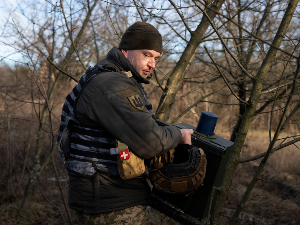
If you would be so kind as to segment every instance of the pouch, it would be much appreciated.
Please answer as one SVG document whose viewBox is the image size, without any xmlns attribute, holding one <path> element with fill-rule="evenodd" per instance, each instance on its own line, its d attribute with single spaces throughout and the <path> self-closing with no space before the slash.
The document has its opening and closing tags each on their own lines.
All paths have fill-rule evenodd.
<svg viewBox="0 0 300 225">
<path fill-rule="evenodd" d="M 119 174 L 122 179 L 125 180 L 131 179 L 142 175 L 145 171 L 145 168 L 144 159 L 142 159 L 137 156 L 131 151 L 129 149 L 127 145 L 119 141 L 118 140 L 118 144 L 119 152 L 117 160 Z M 125 154 L 129 154 L 129 159 L 123 160 L 121 158 L 122 152 L 126 150 L 128 150 L 128 153 Z"/>
</svg>

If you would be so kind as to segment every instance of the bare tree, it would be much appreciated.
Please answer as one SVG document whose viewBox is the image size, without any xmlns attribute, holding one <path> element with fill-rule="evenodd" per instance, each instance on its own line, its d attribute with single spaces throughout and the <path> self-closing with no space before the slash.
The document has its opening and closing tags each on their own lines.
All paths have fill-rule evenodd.
<svg viewBox="0 0 300 225">
<path fill-rule="evenodd" d="M 80 77 L 88 66 L 95 64 L 103 57 L 111 47 L 118 46 L 121 37 L 128 25 L 138 20 L 149 22 L 155 25 L 163 34 L 164 52 L 151 79 L 152 85 L 149 89 L 150 98 L 160 98 L 160 102 L 154 102 L 157 118 L 174 123 L 181 119 L 193 122 L 199 117 L 201 108 L 197 105 L 204 105 L 208 109 L 214 109 L 218 112 L 228 111 L 230 115 L 224 115 L 236 124 L 232 128 L 231 139 L 235 143 L 227 152 L 226 170 L 221 187 L 215 190 L 212 204 L 210 217 L 214 224 L 221 224 L 222 212 L 231 183 L 238 164 L 263 158 L 255 176 L 230 223 L 235 223 L 263 169 L 272 153 L 299 141 L 299 78 L 299 43 L 296 30 L 299 31 L 299 25 L 293 17 L 299 1 L 293 0 L 289 2 L 236 0 L 232 1 L 217 0 L 213 1 L 184 0 L 178 1 L 125 1 L 114 2 L 93 0 L 95 1 L 64 1 L 56 2 L 48 1 L 44 3 L 35 4 L 31 1 L 15 6 L 14 18 L 8 17 L 3 24 L 3 43 L 13 48 L 22 55 L 23 71 L 17 75 L 15 85 L 1 86 L 1 100 L 4 104 L 4 115 L 6 119 L 1 122 L 5 134 L 7 159 L 6 168 L 9 179 L 13 177 L 14 149 L 18 149 L 11 135 L 15 129 L 11 123 L 11 118 L 19 104 L 30 105 L 31 112 L 26 119 L 34 121 L 38 125 L 31 127 L 29 140 L 35 140 L 34 154 L 29 153 L 30 142 L 23 143 L 24 165 L 30 164 L 30 175 L 24 192 L 21 208 L 31 198 L 42 172 L 51 160 L 58 181 L 58 175 L 53 157 L 56 153 L 56 135 L 59 122 L 60 107 L 65 97 L 64 87 L 71 88 Z M 241 159 L 241 150 L 254 118 L 268 118 L 270 142 L 264 153 L 248 159 Z M 278 144 L 279 133 L 289 127 L 291 123 L 296 124 L 295 135 L 287 136 Z M 8 179 L 7 192 L 14 196 L 14 188 Z M 24 89 L 23 96 L 15 91 Z M 17 69 L 10 69 L 11 73 L 16 73 Z M 33 11 L 28 11 L 29 5 Z M 64 188 L 59 186 L 60 192 Z"/>
</svg>

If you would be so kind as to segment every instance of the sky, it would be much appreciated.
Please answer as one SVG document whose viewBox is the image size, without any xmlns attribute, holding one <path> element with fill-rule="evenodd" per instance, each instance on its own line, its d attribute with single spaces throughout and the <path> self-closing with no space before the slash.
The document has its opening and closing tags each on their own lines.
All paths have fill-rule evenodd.
<svg viewBox="0 0 300 225">
<path fill-rule="evenodd" d="M 2 0 L 0 8 L 0 31 L 2 30 L 6 23 L 9 23 L 9 26 L 12 27 L 16 24 L 22 27 L 28 26 L 26 24 L 22 24 L 22 21 L 27 21 L 27 18 L 22 20 L 22 16 L 20 13 L 14 12 L 18 5 L 25 7 L 25 3 L 26 4 L 32 0 L 19 1 L 21 0 Z M 23 62 L 27 59 L 21 55 L 23 54 L 16 52 L 18 51 L 11 46 L 17 46 L 14 44 L 14 40 L 6 35 L 7 31 L 9 31 L 8 26 L 6 26 L 5 32 L 0 33 L 0 65 L 4 62 L 10 66 L 13 66 L 17 62 Z M 46 0 L 42 0 L 41 2 L 37 1 L 37 3 L 47 3 Z M 28 12 L 32 11 L 30 7 L 27 7 Z M 32 8 L 36 7 L 32 4 Z M 65 4 L 67 8 L 67 1 Z M 161 32 L 165 32 L 163 29 Z"/>
<path fill-rule="evenodd" d="M 6 24 L 9 23 L 13 23 L 13 18 L 11 13 L 9 12 L 13 11 L 18 3 L 18 1 L 14 0 L 3 0 L 1 1 L 0 12 L 0 16 L 1 14 L 0 21 L 1 32 L 0 35 L 0 65 L 3 65 L 3 59 L 7 65 L 12 66 L 15 64 L 15 60 L 19 62 L 24 60 L 22 58 L 22 54 L 18 53 L 16 53 L 16 50 L 8 45 L 12 40 L 8 37 L 5 35 L 3 27 L 7 27 Z"/>
</svg>

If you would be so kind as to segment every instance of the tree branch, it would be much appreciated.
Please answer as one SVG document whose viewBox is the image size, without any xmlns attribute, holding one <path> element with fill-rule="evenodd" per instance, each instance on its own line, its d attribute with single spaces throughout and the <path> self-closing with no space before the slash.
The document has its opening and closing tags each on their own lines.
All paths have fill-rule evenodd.
<svg viewBox="0 0 300 225">
<path fill-rule="evenodd" d="M 225 85 L 215 90 L 207 95 L 201 97 L 201 98 L 191 105 L 186 109 L 178 116 L 169 124 L 174 124 L 176 122 L 184 115 L 194 107 L 198 105 L 201 101 L 202 103 L 202 100 L 212 95 L 222 89 L 226 87 L 228 85 Z"/>
<path fill-rule="evenodd" d="M 297 138 L 284 144 L 281 144 L 277 146 L 271 150 L 270 154 L 272 154 L 277 151 L 293 144 L 298 143 L 296 142 L 300 141 L 300 137 L 298 138 Z M 239 163 L 243 163 L 253 161 L 259 159 L 263 157 L 267 154 L 267 152 L 263 152 L 265 153 L 262 153 L 258 155 L 248 158 L 242 159 L 240 159 Z"/>
<path fill-rule="evenodd" d="M 69 74 L 68 74 L 62 70 L 60 69 L 47 57 L 47 59 L 51 64 L 52 65 L 59 71 L 73 80 L 78 83 L 79 81 L 75 78 Z"/>
<path fill-rule="evenodd" d="M 200 6 L 198 6 L 197 2 L 194 0 L 193 1 L 197 7 L 201 10 L 208 20 L 218 36 L 222 44 L 226 50 L 237 64 L 240 68 L 249 78 L 253 79 L 253 76 L 247 72 L 243 66 L 241 64 L 235 57 L 228 48 L 222 38 L 218 31 L 214 25 L 213 21 L 210 18 L 207 13 L 203 10 L 202 10 Z"/>
<path fill-rule="evenodd" d="M 76 52 L 78 58 L 82 65 L 85 70 L 87 70 L 86 66 L 84 64 L 81 59 L 77 50 L 77 48 L 73 40 L 71 31 L 70 31 L 67 20 L 65 14 L 63 6 L 63 4 L 62 0 L 60 0 L 61 7 L 63 15 L 65 22 L 69 35 L 69 37 L 70 39 L 75 52 Z"/>
<path fill-rule="evenodd" d="M 140 15 L 141 20 L 144 22 L 146 22 L 143 17 L 142 13 L 141 13 L 139 8 L 135 0 L 133 0 L 135 6 L 137 10 L 139 15 Z"/>
<path fill-rule="evenodd" d="M 189 32 L 190 34 L 194 31 L 190 30 L 190 29 L 187 23 L 186 22 L 184 17 L 181 13 L 177 7 L 173 2 L 174 1 L 170 0 L 169 1 L 175 9 L 178 14 L 182 20 L 182 21 L 184 24 L 186 28 Z"/>
<path fill-rule="evenodd" d="M 164 91 L 160 100 L 158 109 L 156 114 L 157 118 L 163 121 L 168 120 L 172 107 L 172 103 L 174 100 L 175 96 L 180 80 L 184 77 L 184 73 L 191 64 L 199 45 L 200 44 L 205 33 L 210 24 L 204 16 L 196 29 L 191 35 L 191 37 L 185 49 L 176 65 L 171 74 L 169 79 L 168 79 L 166 87 L 169 88 Z M 219 11 L 225 0 L 215 0 L 212 7 Z M 212 10 L 208 10 L 208 13 L 212 19 L 215 17 L 215 13 Z"/>
<path fill-rule="evenodd" d="M 221 75 L 223 79 L 233 95 L 241 102 L 242 102 L 247 105 L 248 105 L 250 104 L 245 101 L 241 99 L 234 93 L 229 84 L 225 76 L 221 71 L 218 66 L 215 62 L 214 60 L 209 53 L 205 45 L 204 47 L 205 49 L 210 58 L 214 64 Z"/>
<path fill-rule="evenodd" d="M 272 44 L 259 37 L 247 30 L 241 26 L 236 22 L 230 18 L 217 11 L 213 9 L 209 8 L 210 9 L 216 13 L 216 14 L 220 15 L 236 25 L 237 26 L 239 27 L 250 35 L 261 41 L 266 44 L 270 46 L 271 47 L 275 48 L 275 49 L 280 51 L 296 59 L 298 58 L 297 56 L 293 55 L 286 51 L 282 49 L 277 46 L 275 46 L 272 42 Z M 203 5 L 205 5 L 200 1 L 198 2 Z"/>
</svg>

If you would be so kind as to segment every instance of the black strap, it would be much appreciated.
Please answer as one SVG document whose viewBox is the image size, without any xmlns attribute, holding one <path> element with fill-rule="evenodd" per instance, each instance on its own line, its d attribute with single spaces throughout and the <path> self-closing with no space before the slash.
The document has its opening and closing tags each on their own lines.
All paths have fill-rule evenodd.
<svg viewBox="0 0 300 225">
<path fill-rule="evenodd" d="M 71 137 L 71 143 L 77 144 L 90 147 L 93 148 L 97 148 L 106 149 L 115 148 L 116 146 L 116 144 L 102 143 L 97 141 L 85 140 L 77 138 Z"/>
<path fill-rule="evenodd" d="M 117 161 L 117 155 L 112 155 L 104 153 L 99 153 L 88 151 L 83 151 L 71 148 L 70 150 L 70 154 L 80 156 L 91 158 L 95 158 L 104 160 Z M 90 162 L 94 162 L 92 161 L 83 159 L 85 160 L 83 161 Z M 77 160 L 77 158 L 75 157 L 71 157 L 73 158 Z"/>
<path fill-rule="evenodd" d="M 93 78 L 98 75 L 104 72 L 113 72 L 109 70 L 104 68 L 102 65 L 96 65 L 96 66 L 88 68 L 85 73 L 86 77 L 86 78 L 84 82 L 81 78 L 79 81 L 80 85 L 81 85 L 81 89 L 79 93 L 78 92 L 75 85 L 73 90 L 76 97 L 76 99 L 73 107 L 75 111 L 77 101 L 83 90 L 92 79 Z"/>
<path fill-rule="evenodd" d="M 96 173 L 95 177 L 94 178 L 94 186 L 95 196 L 95 200 L 96 202 L 100 201 L 100 174 L 97 170 L 97 166 L 96 166 L 95 162 L 93 162 L 93 166 L 97 172 Z"/>
<path fill-rule="evenodd" d="M 95 128 L 89 128 L 94 130 L 90 130 L 82 128 L 76 126 L 72 126 L 72 132 L 83 135 L 85 135 L 93 137 L 98 137 L 114 139 L 114 137 L 108 132 L 104 130 L 95 130 Z"/>
</svg>

